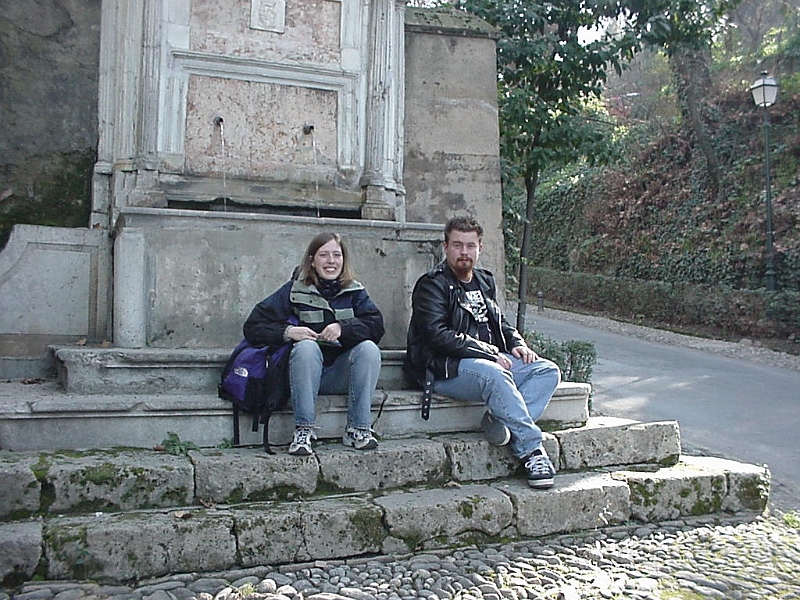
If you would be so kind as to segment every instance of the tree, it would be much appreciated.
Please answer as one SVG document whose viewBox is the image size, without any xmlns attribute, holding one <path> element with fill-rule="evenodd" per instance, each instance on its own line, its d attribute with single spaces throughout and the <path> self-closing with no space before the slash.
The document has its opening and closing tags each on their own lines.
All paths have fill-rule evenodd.
<svg viewBox="0 0 800 600">
<path fill-rule="evenodd" d="M 741 0 L 629 0 L 630 24 L 634 31 L 641 32 L 643 42 L 661 49 L 666 53 L 676 86 L 680 108 L 691 137 L 705 158 L 709 189 L 715 201 L 721 190 L 721 176 L 719 163 L 709 129 L 710 111 L 705 100 L 709 95 L 711 80 L 709 68 L 711 60 L 711 44 L 714 36 L 721 32 L 725 24 L 725 17 L 736 8 Z"/>
<path fill-rule="evenodd" d="M 597 159 L 608 150 L 603 132 L 585 116 L 589 100 L 601 97 L 608 68 L 619 71 L 639 46 L 640 39 L 629 28 L 614 35 L 602 35 L 588 43 L 581 37 L 587 30 L 604 31 L 604 22 L 617 19 L 625 13 L 623 5 L 612 0 L 556 0 L 545 3 L 526 1 L 459 0 L 455 5 L 482 18 L 498 29 L 502 36 L 498 43 L 499 119 L 501 138 L 501 155 L 506 163 L 512 165 L 524 184 L 526 195 L 526 207 L 520 252 L 517 328 L 524 332 L 528 271 L 527 258 L 531 244 L 530 224 L 534 216 L 535 196 L 541 170 L 545 167 L 568 163 L 580 158 Z"/>
</svg>

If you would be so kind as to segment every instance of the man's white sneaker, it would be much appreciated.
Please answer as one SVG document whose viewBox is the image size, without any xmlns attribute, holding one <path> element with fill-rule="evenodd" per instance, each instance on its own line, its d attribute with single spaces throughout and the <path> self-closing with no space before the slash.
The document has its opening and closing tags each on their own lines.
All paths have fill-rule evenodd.
<svg viewBox="0 0 800 600">
<path fill-rule="evenodd" d="M 342 437 L 342 441 L 345 446 L 353 447 L 360 450 L 367 450 L 376 448 L 378 445 L 377 441 L 374 437 L 369 429 L 360 429 L 352 427 L 347 427 Z"/>
<path fill-rule="evenodd" d="M 313 440 L 318 439 L 312 427 L 308 426 L 300 426 L 295 428 L 293 440 L 289 447 L 288 454 L 299 456 L 307 456 L 313 454 L 311 443 Z"/>
</svg>

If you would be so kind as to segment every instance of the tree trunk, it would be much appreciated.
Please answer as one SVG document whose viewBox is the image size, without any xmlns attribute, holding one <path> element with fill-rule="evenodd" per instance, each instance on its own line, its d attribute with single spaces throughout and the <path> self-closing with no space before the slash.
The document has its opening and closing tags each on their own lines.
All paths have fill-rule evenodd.
<svg viewBox="0 0 800 600">
<path fill-rule="evenodd" d="M 716 199 L 721 186 L 721 174 L 718 160 L 706 121 L 703 98 L 709 87 L 710 75 L 708 70 L 707 53 L 695 47 L 681 47 L 673 48 L 669 53 L 669 61 L 676 82 L 681 111 L 699 150 L 705 158 L 710 190 L 713 198 Z"/>
<path fill-rule="evenodd" d="M 517 311 L 516 328 L 523 336 L 525 332 L 525 316 L 527 304 L 526 300 L 529 281 L 528 255 L 531 244 L 531 232 L 535 209 L 535 195 L 539 174 L 538 166 L 527 170 L 524 177 L 526 192 L 526 215 L 523 227 L 522 245 L 520 251 L 519 276 L 519 285 Z"/>
</svg>

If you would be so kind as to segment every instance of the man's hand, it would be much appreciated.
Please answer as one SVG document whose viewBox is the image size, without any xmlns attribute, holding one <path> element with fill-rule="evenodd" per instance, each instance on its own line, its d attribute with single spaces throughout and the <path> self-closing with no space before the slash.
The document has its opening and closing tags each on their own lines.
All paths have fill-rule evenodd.
<svg viewBox="0 0 800 600">
<path fill-rule="evenodd" d="M 503 369 L 510 370 L 512 365 L 512 361 L 508 357 L 507 355 L 501 353 L 497 355 L 496 361 Z"/>
<path fill-rule="evenodd" d="M 517 346 L 511 350 L 511 354 L 517 358 L 521 359 L 525 364 L 531 363 L 538 359 L 538 355 L 532 350 L 526 346 Z"/>
</svg>

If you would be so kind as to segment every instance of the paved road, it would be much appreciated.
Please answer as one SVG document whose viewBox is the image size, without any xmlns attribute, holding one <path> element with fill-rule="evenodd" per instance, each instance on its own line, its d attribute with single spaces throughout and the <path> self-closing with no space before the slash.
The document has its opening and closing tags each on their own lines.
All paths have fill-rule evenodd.
<svg viewBox="0 0 800 600">
<path fill-rule="evenodd" d="M 677 342 L 673 339 L 663 342 L 642 339 L 635 328 L 615 327 L 626 331 L 622 333 L 611 332 L 601 324 L 603 320 L 590 320 L 590 326 L 574 322 L 567 314 L 546 309 L 542 312 L 529 310 L 526 328 L 535 330 L 555 340 L 589 340 L 594 342 L 598 359 L 593 376 L 593 409 L 596 414 L 636 419 L 642 421 L 678 420 L 680 427 L 684 453 L 723 457 L 753 464 L 767 464 L 772 474 L 771 508 L 783 511 L 800 510 L 800 370 L 779 367 L 745 358 L 732 358 Z"/>
</svg>

